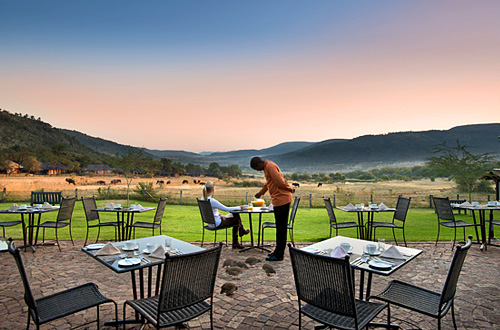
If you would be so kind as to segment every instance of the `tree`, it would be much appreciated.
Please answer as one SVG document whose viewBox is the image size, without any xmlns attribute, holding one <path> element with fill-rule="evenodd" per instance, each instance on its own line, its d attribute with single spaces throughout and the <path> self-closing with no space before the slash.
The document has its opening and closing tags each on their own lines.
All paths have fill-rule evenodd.
<svg viewBox="0 0 500 330">
<path fill-rule="evenodd" d="M 142 150 L 138 149 L 128 148 L 124 154 L 120 155 L 117 154 L 113 162 L 114 167 L 120 172 L 122 172 L 126 179 L 127 189 L 127 205 L 129 205 L 130 195 L 130 185 L 135 175 L 141 167 L 141 163 L 143 159 L 144 154 Z"/>
<path fill-rule="evenodd" d="M 462 145 L 457 139 L 457 146 L 450 146 L 446 144 L 446 140 L 444 143 L 434 146 L 432 150 L 433 153 L 440 154 L 439 156 L 429 158 L 428 165 L 432 168 L 443 174 L 447 174 L 449 178 L 457 183 L 458 188 L 468 192 L 469 200 L 471 200 L 471 193 L 478 182 L 481 176 L 488 168 L 488 164 L 494 158 L 488 153 L 475 155 L 468 151 L 468 146 Z"/>
</svg>

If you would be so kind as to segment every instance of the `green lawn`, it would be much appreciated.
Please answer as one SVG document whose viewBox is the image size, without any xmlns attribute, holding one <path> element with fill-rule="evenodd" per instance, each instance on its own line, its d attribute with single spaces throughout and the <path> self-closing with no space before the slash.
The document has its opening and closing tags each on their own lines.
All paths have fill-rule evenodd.
<svg viewBox="0 0 500 330">
<path fill-rule="evenodd" d="M 202 226 L 200 214 L 197 206 L 184 206 L 167 204 L 164 215 L 162 226 L 162 233 L 188 242 L 200 242 L 202 235 Z M 298 208 L 294 229 L 295 242 L 313 242 L 320 241 L 329 237 L 329 222 L 326 209 L 322 208 Z M 405 232 L 407 241 L 435 241 L 437 232 L 437 219 L 433 209 L 410 208 L 407 217 Z M 81 201 L 77 201 L 72 221 L 73 239 L 78 240 L 84 240 L 86 233 L 86 221 Z M 335 210 L 338 221 L 357 221 L 356 214 Z M 13 237 L 17 240 L 22 239 L 22 233 L 21 226 L 6 228 L 6 237 Z M 101 232 L 100 241 L 104 241 L 114 239 L 114 229 L 105 227 Z M 393 241 L 391 229 L 378 228 L 376 236 L 384 238 L 388 241 Z M 454 230 L 442 227 L 441 231 L 440 240 L 452 241 Z M 154 211 L 135 215 L 134 220 L 151 221 L 154 216 Z M 393 213 L 377 213 L 374 221 L 391 221 Z M 0 214 L 0 221 L 20 220 L 20 215 L 12 215 Z M 339 231 L 339 235 L 345 236 L 356 237 L 356 230 L 350 228 Z M 151 230 L 137 229 L 136 238 L 151 236 Z M 117 217 L 110 213 L 101 213 L 100 216 L 102 221 L 112 221 Z M 60 239 L 65 240 L 69 239 L 68 228 L 59 229 Z M 42 214 L 42 220 L 55 220 L 56 212 Z M 471 214 L 462 215 L 456 215 L 456 219 L 472 222 Z M 273 229 L 266 229 L 266 240 L 274 240 L 274 233 Z M 258 216 L 254 215 L 253 219 L 254 223 L 255 241 L 257 238 L 257 232 Z M 132 201 L 145 206 L 155 207 L 157 204 L 141 201 Z M 55 237 L 53 230 L 47 230 L 46 237 L 49 241 Z M 273 215 L 263 215 L 263 221 L 274 221 Z M 0 209 L 7 209 L 12 203 L 0 203 Z M 91 229 L 90 238 L 95 240 L 97 229 Z M 248 217 L 244 214 L 242 218 L 245 227 L 248 228 Z M 206 240 L 213 240 L 213 233 L 208 231 Z M 465 233 L 475 235 L 473 228 L 467 228 Z M 402 239 L 401 230 L 396 230 L 398 241 Z M 98 206 L 103 206 L 111 201 L 98 201 Z M 223 232 L 219 232 L 217 237 L 224 238 Z M 458 230 L 458 238 L 462 237 L 461 230 Z M 115 201 L 125 205 L 126 201 Z M 249 240 L 248 235 L 244 239 Z"/>
</svg>

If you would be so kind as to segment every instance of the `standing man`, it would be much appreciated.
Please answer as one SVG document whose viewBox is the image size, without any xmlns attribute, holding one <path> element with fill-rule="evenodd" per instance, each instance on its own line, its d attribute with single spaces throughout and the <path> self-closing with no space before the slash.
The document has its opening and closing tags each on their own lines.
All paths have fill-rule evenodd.
<svg viewBox="0 0 500 330">
<path fill-rule="evenodd" d="M 282 173 L 278 166 L 274 162 L 267 160 L 263 160 L 259 157 L 252 157 L 250 164 L 251 168 L 258 171 L 264 171 L 266 183 L 260 191 L 254 197 L 259 198 L 269 190 L 271 196 L 271 200 L 274 208 L 274 213 L 276 225 L 276 249 L 265 259 L 268 261 L 279 261 L 283 260 L 286 245 L 287 233 L 287 228 L 290 205 L 292 201 L 292 195 L 295 191 L 284 178 Z"/>
</svg>

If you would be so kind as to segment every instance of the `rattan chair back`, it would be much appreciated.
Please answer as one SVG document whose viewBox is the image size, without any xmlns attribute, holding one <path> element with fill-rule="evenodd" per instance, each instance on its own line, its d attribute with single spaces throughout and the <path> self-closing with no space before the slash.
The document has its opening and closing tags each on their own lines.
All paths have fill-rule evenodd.
<svg viewBox="0 0 500 330">
<path fill-rule="evenodd" d="M 410 203 L 411 199 L 411 197 L 406 198 L 406 197 L 399 196 L 398 199 L 396 206 L 396 210 L 393 217 L 394 220 L 398 220 L 404 222 L 405 222 Z"/>
<path fill-rule="evenodd" d="M 214 213 L 209 200 L 205 200 L 197 199 L 198 204 L 200 212 L 202 219 L 203 222 L 209 225 L 213 225 L 215 227 L 216 222 L 215 221 Z"/>
<path fill-rule="evenodd" d="M 82 197 L 82 201 L 85 214 L 87 222 L 90 222 L 95 220 L 99 220 L 99 213 L 94 209 L 97 209 L 97 205 L 94 197 Z"/>
<path fill-rule="evenodd" d="M 471 246 L 472 242 L 472 236 L 469 234 L 467 242 L 464 246 L 457 245 L 455 253 L 452 261 L 450 267 L 443 290 L 442 290 L 440 307 L 442 307 L 450 302 L 454 298 L 456 291 L 457 284 L 461 271 L 465 258 Z"/>
<path fill-rule="evenodd" d="M 163 273 L 158 308 L 158 318 L 160 317 L 160 313 L 167 312 L 188 307 L 213 297 L 214 288 L 216 279 L 222 244 L 220 244 L 215 247 L 198 252 L 182 255 L 171 256 L 167 254 L 163 268 Z"/>
<path fill-rule="evenodd" d="M 57 218 L 57 222 L 65 221 L 69 221 L 71 220 L 77 198 L 78 197 L 73 197 L 65 198 L 63 197 L 58 213 Z"/>
<path fill-rule="evenodd" d="M 448 197 L 433 197 L 434 204 L 436 213 L 439 221 L 439 219 L 443 220 L 444 221 L 451 221 L 455 222 L 455 218 L 451 207 L 450 201 Z"/>
<path fill-rule="evenodd" d="M 288 224 L 289 224 L 290 227 L 293 228 L 293 226 L 298 208 L 300 202 L 300 198 L 295 196 L 294 201 L 290 215 Z"/>
<path fill-rule="evenodd" d="M 337 221 L 333 208 L 330 198 L 327 198 L 323 197 L 323 198 L 327 211 L 330 221 L 330 223 L 337 223 Z"/>
<path fill-rule="evenodd" d="M 349 255 L 343 259 L 339 259 L 310 253 L 294 248 L 289 245 L 290 255 L 296 288 L 300 307 L 302 301 L 328 312 L 338 314 L 356 319 L 357 313 L 355 303 L 355 294 L 352 273 L 349 261 Z"/>
<path fill-rule="evenodd" d="M 167 201 L 168 198 L 164 197 L 166 198 L 160 198 L 156 211 L 155 215 L 154 220 L 153 222 L 157 224 L 161 224 L 163 216 Z"/>
</svg>

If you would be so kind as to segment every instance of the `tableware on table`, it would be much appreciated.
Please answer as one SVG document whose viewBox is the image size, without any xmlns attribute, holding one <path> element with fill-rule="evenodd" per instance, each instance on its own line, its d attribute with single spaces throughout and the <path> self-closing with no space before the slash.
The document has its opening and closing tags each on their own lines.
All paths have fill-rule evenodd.
<svg viewBox="0 0 500 330">
<path fill-rule="evenodd" d="M 478 207 L 479 206 L 479 202 L 472 202 L 472 206 L 474 207 Z"/>
<path fill-rule="evenodd" d="M 111 242 L 107 242 L 104 247 L 98 251 L 97 252 L 95 255 L 98 256 L 117 255 L 121 254 L 120 250 L 112 243 Z"/>
<path fill-rule="evenodd" d="M 103 243 L 97 243 L 95 244 L 91 244 L 87 246 L 86 247 L 87 250 L 96 250 L 101 249 L 106 245 Z"/>
<path fill-rule="evenodd" d="M 380 270 L 389 270 L 391 269 L 393 265 L 390 263 L 382 261 L 376 260 L 369 260 L 368 263 L 369 267 L 372 268 Z"/>
<path fill-rule="evenodd" d="M 318 249 L 313 247 L 306 247 L 302 249 L 302 250 L 310 253 L 317 254 L 321 252 L 322 251 Z"/>
<path fill-rule="evenodd" d="M 141 260 L 137 258 L 125 258 L 127 259 L 123 259 L 118 262 L 118 265 L 122 267 L 128 267 L 135 266 L 140 264 Z"/>
<path fill-rule="evenodd" d="M 132 241 L 129 241 L 125 242 L 125 245 L 128 250 L 134 250 L 136 247 L 136 242 Z"/>
<path fill-rule="evenodd" d="M 146 253 L 151 253 L 157 248 L 157 244 L 151 243 L 147 243 L 146 245 L 146 249 L 143 251 Z"/>
<path fill-rule="evenodd" d="M 38 209 L 42 208 L 43 204 L 36 204 L 33 206 L 37 209 Z"/>
<path fill-rule="evenodd" d="M 131 204 L 129 207 L 129 209 L 133 209 L 137 206 L 135 204 Z"/>
<path fill-rule="evenodd" d="M 371 204 L 370 207 L 372 209 L 377 209 L 378 208 L 377 204 Z"/>
<path fill-rule="evenodd" d="M 114 208 L 117 209 L 121 208 L 121 204 L 116 204 L 115 203 Z"/>
<path fill-rule="evenodd" d="M 496 201 L 488 201 L 488 207 L 492 207 L 496 206 Z M 22 207 L 24 205 L 21 205 L 21 209 Z"/>
<path fill-rule="evenodd" d="M 377 250 L 377 245 L 375 244 L 369 243 L 371 244 L 366 244 L 365 249 L 364 247 L 364 252 L 369 255 L 372 256 L 379 255 L 381 252 Z"/>
<path fill-rule="evenodd" d="M 385 239 L 383 238 L 379 238 L 378 241 L 378 250 L 381 252 L 385 251 Z"/>
<path fill-rule="evenodd" d="M 248 210 L 251 211 L 253 210 L 253 205 L 251 204 L 248 205 Z"/>
<path fill-rule="evenodd" d="M 160 259 L 165 259 L 165 253 L 167 252 L 166 248 L 162 245 L 159 245 L 154 251 L 153 250 L 149 256 L 150 257 Z"/>
<path fill-rule="evenodd" d="M 172 238 L 168 237 L 166 238 L 165 239 L 165 247 L 167 251 L 171 249 L 172 245 Z"/>
<path fill-rule="evenodd" d="M 342 259 L 346 257 L 349 254 L 340 246 L 336 246 L 330 254 L 331 257 L 336 258 Z"/>
<path fill-rule="evenodd" d="M 136 242 L 136 249 L 134 249 L 134 253 L 132 253 L 136 256 L 140 255 L 142 251 L 141 250 L 141 246 L 139 242 Z"/>
<path fill-rule="evenodd" d="M 262 211 L 268 211 L 268 207 L 264 206 L 259 209 Z"/>
<path fill-rule="evenodd" d="M 256 199 L 252 200 L 252 202 L 256 207 L 260 207 L 265 206 L 265 200 L 263 199 Z"/>
<path fill-rule="evenodd" d="M 19 206 L 19 210 L 26 210 L 27 209 L 27 205 L 23 204 Z"/>
<path fill-rule="evenodd" d="M 340 242 L 340 247 L 342 247 L 346 253 L 352 253 L 353 250 L 351 245 L 349 244 L 351 243 L 343 242 L 341 244 Z"/>
<path fill-rule="evenodd" d="M 355 207 L 358 211 L 359 210 L 362 208 L 361 205 L 362 204 L 356 204 Z"/>
<path fill-rule="evenodd" d="M 390 246 L 385 252 L 381 254 L 381 257 L 395 259 L 406 260 L 405 256 L 399 251 L 397 247 L 393 246 Z"/>
<path fill-rule="evenodd" d="M 331 248 L 327 248 L 329 249 L 324 249 L 322 252 L 322 254 L 329 256 L 331 256 L 331 255 L 333 251 L 333 249 Z"/>
</svg>

